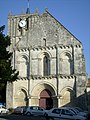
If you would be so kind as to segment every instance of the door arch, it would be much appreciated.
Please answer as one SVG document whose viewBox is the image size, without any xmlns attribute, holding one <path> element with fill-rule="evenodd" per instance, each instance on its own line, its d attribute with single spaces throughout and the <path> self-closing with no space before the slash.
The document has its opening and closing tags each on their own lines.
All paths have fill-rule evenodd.
<svg viewBox="0 0 90 120">
<path fill-rule="evenodd" d="M 45 90 L 41 91 L 40 95 L 39 106 L 43 107 L 47 109 L 51 109 L 53 106 L 53 101 L 51 92 L 47 89 L 43 89 Z"/>
<path fill-rule="evenodd" d="M 68 87 L 64 88 L 61 92 L 61 106 L 74 106 L 75 94 L 74 90 L 72 88 Z"/>
<path fill-rule="evenodd" d="M 16 95 L 15 98 L 15 104 L 13 105 L 18 106 L 27 106 L 28 105 L 27 92 L 25 89 L 22 88 L 18 90 Z"/>
</svg>

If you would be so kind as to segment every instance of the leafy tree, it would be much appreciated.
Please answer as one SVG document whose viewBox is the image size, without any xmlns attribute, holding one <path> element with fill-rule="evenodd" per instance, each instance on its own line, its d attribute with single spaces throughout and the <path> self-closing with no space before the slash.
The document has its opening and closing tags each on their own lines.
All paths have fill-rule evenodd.
<svg viewBox="0 0 90 120">
<path fill-rule="evenodd" d="M 4 88 L 5 86 L 6 88 L 7 81 L 12 82 L 16 80 L 18 75 L 18 71 L 17 73 L 15 69 L 12 69 L 11 62 L 12 57 L 12 53 L 7 50 L 7 49 L 10 45 L 11 44 L 10 41 L 10 37 L 9 36 L 5 36 L 3 33 L 3 32 L 5 28 L 5 26 L 1 26 L 0 29 L 0 90 Z"/>
</svg>

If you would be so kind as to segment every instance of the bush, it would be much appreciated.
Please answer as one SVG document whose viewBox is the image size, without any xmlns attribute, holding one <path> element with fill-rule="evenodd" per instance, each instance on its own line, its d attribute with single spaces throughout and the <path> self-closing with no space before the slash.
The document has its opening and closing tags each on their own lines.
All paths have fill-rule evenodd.
<svg viewBox="0 0 90 120">
<path fill-rule="evenodd" d="M 9 112 L 13 113 L 14 111 L 14 109 L 12 108 L 7 109 L 9 110 Z"/>
</svg>

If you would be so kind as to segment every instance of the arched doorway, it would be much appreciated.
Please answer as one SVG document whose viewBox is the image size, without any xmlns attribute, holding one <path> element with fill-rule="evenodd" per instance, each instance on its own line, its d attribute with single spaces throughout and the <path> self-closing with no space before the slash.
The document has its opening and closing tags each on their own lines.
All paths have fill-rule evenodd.
<svg viewBox="0 0 90 120">
<path fill-rule="evenodd" d="M 43 107 L 47 109 L 51 109 L 53 106 L 53 101 L 51 92 L 47 89 L 44 89 L 40 94 L 39 106 Z"/>
<path fill-rule="evenodd" d="M 18 90 L 16 95 L 15 98 L 14 106 L 27 106 L 28 104 L 27 94 L 26 89 L 25 91 L 22 87 L 20 90 Z"/>
<path fill-rule="evenodd" d="M 75 99 L 74 91 L 70 88 L 64 88 L 61 93 L 61 97 L 62 95 L 61 100 L 61 106 L 73 106 L 74 104 L 74 99 L 75 101 L 74 97 Z"/>
</svg>

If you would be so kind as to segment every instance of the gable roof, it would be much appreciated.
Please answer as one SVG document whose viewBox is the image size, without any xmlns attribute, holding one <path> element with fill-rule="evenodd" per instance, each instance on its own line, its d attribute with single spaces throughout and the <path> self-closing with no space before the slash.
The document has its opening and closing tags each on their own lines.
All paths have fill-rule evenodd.
<svg viewBox="0 0 90 120">
<path fill-rule="evenodd" d="M 61 23 L 61 27 L 62 25 L 65 30 L 66 28 L 66 32 L 67 31 L 78 41 L 82 44 L 81 41 L 76 38 L 65 26 L 59 21 L 48 11 L 46 11 L 49 15 L 55 19 L 60 25 Z"/>
<path fill-rule="evenodd" d="M 47 46 L 52 45 L 58 44 L 69 45 L 82 45 L 82 43 L 70 32 L 57 20 L 47 11 L 46 12 L 42 14 L 39 18 L 34 24 L 32 28 L 28 31 L 27 30 L 27 34 L 21 38 L 21 39 L 17 44 L 16 46 L 21 47 L 27 47 L 27 45 L 36 47 L 39 46 L 43 46 L 45 45 L 44 41 L 45 42 L 44 40 L 46 40 L 46 44 Z M 37 13 L 36 16 L 37 18 Z"/>
</svg>

